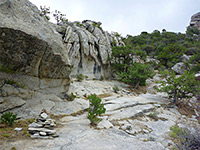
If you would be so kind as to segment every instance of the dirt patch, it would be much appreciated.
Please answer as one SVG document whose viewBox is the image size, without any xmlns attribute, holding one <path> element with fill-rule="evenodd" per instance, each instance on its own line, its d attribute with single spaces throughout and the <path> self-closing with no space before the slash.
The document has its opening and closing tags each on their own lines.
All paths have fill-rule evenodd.
<svg viewBox="0 0 200 150">
<path fill-rule="evenodd" d="M 4 124 L 0 123 L 0 141 L 3 140 L 13 140 L 26 139 L 30 138 L 30 134 L 28 132 L 28 125 L 34 121 L 34 119 L 28 119 L 26 120 L 20 120 L 16 121 L 12 127 L 9 126 Z M 22 131 L 14 131 L 15 128 L 22 128 Z"/>
<path fill-rule="evenodd" d="M 106 93 L 97 95 L 99 98 L 104 98 L 112 96 L 112 94 Z"/>
<path fill-rule="evenodd" d="M 188 117 L 193 117 L 191 116 L 196 114 L 195 113 L 193 107 L 190 106 L 186 103 L 180 103 L 178 107 L 178 111 L 183 115 L 187 116 Z"/>
<path fill-rule="evenodd" d="M 145 94 L 147 91 L 147 87 L 149 86 L 140 86 L 136 89 L 131 86 L 128 87 L 130 91 L 137 95 L 141 94 Z"/>
</svg>

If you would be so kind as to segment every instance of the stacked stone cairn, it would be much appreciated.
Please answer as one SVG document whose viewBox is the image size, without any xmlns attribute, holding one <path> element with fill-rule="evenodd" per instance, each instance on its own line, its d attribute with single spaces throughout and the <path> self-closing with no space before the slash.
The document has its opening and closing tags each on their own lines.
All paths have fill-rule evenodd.
<svg viewBox="0 0 200 150">
<path fill-rule="evenodd" d="M 35 138 L 48 139 L 58 137 L 58 135 L 54 129 L 55 125 L 56 127 L 55 120 L 51 119 L 48 114 L 45 110 L 41 110 L 43 111 L 40 113 L 38 118 L 36 118 L 36 119 L 33 123 L 29 125 L 29 129 L 28 130 L 31 135 L 31 138 Z"/>
</svg>

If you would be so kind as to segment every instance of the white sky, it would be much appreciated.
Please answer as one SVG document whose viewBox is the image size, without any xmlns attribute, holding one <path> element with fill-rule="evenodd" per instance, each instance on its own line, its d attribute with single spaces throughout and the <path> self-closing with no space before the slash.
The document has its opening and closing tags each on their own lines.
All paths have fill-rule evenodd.
<svg viewBox="0 0 200 150">
<path fill-rule="evenodd" d="M 186 28 L 189 24 L 191 16 L 196 13 L 200 11 L 200 0 L 29 0 L 34 4 L 39 7 L 40 6 L 44 6 L 50 7 L 51 11 L 58 10 L 65 14 L 67 19 L 71 21 L 82 21 L 87 19 L 102 22 L 103 29 L 110 32 L 115 31 L 124 36 L 128 35 L 137 35 L 144 31 L 151 33 L 155 29 L 159 30 L 166 29 L 167 31 L 180 32 L 185 32 Z"/>
</svg>

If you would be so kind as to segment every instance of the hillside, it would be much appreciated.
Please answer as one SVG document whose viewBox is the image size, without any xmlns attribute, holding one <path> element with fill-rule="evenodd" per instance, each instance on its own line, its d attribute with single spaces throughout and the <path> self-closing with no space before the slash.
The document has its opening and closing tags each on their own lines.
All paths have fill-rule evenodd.
<svg viewBox="0 0 200 150">
<path fill-rule="evenodd" d="M 178 33 L 170 32 L 165 29 L 161 31 L 155 30 L 151 33 L 143 31 L 137 36 L 128 35 L 124 38 L 116 32 L 111 33 L 104 31 L 100 22 L 88 20 L 71 22 L 64 18 L 58 19 L 56 24 L 50 23 L 44 9 L 39 9 L 33 4 L 27 0 L 1 0 L 0 5 L 0 118 L 0 142 L 2 150 L 15 149 L 33 150 L 76 149 L 120 149 L 150 150 L 187 149 L 200 149 L 200 116 L 200 17 L 199 13 L 193 15 L 185 33 Z M 91 100 L 94 93 L 98 98 Z"/>
</svg>

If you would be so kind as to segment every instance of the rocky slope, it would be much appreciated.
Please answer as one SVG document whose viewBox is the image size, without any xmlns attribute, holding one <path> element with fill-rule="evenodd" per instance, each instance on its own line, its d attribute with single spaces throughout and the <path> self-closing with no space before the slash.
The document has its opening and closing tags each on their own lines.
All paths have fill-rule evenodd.
<svg viewBox="0 0 200 150">
<path fill-rule="evenodd" d="M 45 17 L 40 15 L 38 8 L 27 0 L 15 0 L 11 1 L 5 0 L 0 0 L 0 16 L 1 20 L 0 25 L 0 113 L 7 111 L 14 111 L 19 114 L 24 114 L 24 118 L 38 115 L 36 111 L 41 111 L 42 107 L 45 107 L 49 112 L 53 105 L 57 105 L 56 109 L 60 106 L 66 106 L 62 100 L 66 100 L 65 94 L 69 87 L 70 81 L 70 75 L 82 74 L 86 75 L 90 78 L 96 78 L 100 79 L 102 77 L 106 78 L 110 77 L 110 68 L 108 59 L 111 55 L 111 47 L 114 45 L 124 45 L 119 36 L 114 33 L 110 34 L 102 30 L 100 26 L 101 23 L 92 21 L 86 20 L 81 23 L 75 22 L 70 22 L 64 25 L 58 25 L 48 22 Z M 52 101 L 47 105 L 46 105 L 49 101 Z M 37 105 L 39 103 L 42 105 Z"/>
<path fill-rule="evenodd" d="M 128 90 L 128 85 L 114 81 L 101 81 L 85 80 L 82 82 L 73 81 L 72 88 L 68 91 L 73 92 L 75 88 L 79 96 L 73 102 L 53 102 L 57 105 L 52 105 L 53 101 L 45 101 L 45 105 L 38 104 L 39 107 L 41 105 L 45 108 L 44 106 L 51 107 L 51 113 L 56 114 L 69 114 L 61 119 L 56 123 L 61 124 L 56 130 L 59 136 L 54 139 L 48 139 L 44 140 L 38 139 L 34 140 L 30 139 L 21 139 L 14 141 L 6 141 L 0 140 L 1 148 L 3 150 L 11 149 L 13 146 L 17 149 L 32 150 L 65 150 L 70 149 L 91 150 L 95 149 L 100 150 L 104 149 L 106 150 L 111 149 L 122 150 L 120 149 L 135 150 L 165 150 L 172 149 L 174 143 L 169 133 L 172 126 L 177 125 L 181 127 L 189 126 L 193 130 L 196 124 L 198 128 L 198 122 L 193 115 L 190 119 L 184 115 L 182 115 L 178 112 L 176 107 L 172 108 L 166 106 L 170 101 L 170 100 L 156 94 L 145 93 L 147 94 L 136 95 Z M 88 107 L 88 100 L 84 99 L 85 92 L 87 94 L 95 93 L 105 97 L 102 99 L 106 109 L 106 113 L 102 116 L 101 115 L 102 120 L 98 125 L 96 129 L 90 126 L 90 123 L 87 117 L 87 112 L 83 111 Z M 119 87 L 119 92 L 115 93 L 112 89 L 114 85 Z M 160 80 L 159 76 L 157 76 L 152 80 Z M 32 111 L 30 107 L 25 109 Z"/>
</svg>

